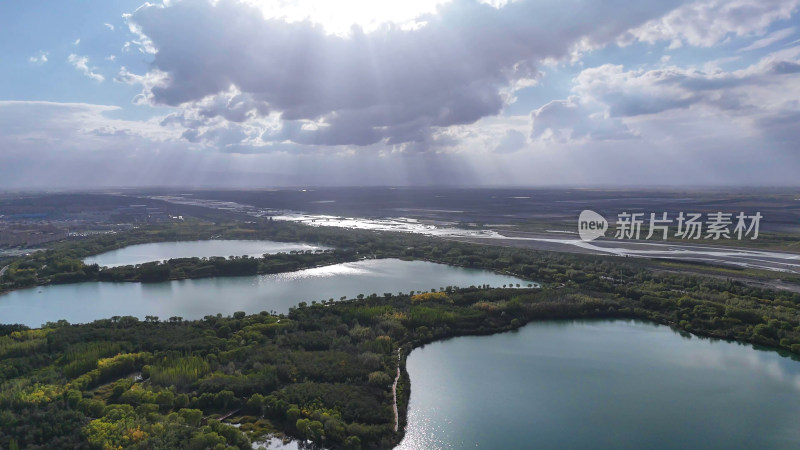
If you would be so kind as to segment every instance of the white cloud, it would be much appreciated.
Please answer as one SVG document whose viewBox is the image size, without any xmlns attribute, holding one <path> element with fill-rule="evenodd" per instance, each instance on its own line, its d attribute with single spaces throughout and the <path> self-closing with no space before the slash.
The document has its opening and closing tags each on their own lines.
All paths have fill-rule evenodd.
<svg viewBox="0 0 800 450">
<path fill-rule="evenodd" d="M 795 27 L 788 27 L 771 33 L 765 37 L 757 40 L 745 47 L 740 49 L 739 51 L 750 51 L 760 49 L 771 45 L 792 36 L 795 32 Z"/>
<path fill-rule="evenodd" d="M 552 141 L 563 143 L 578 141 L 611 141 L 632 139 L 637 137 L 619 118 L 611 118 L 603 111 L 581 103 L 579 98 L 574 96 L 564 100 L 552 101 L 535 110 L 531 114 L 532 124 L 531 139 L 541 141 Z"/>
<path fill-rule="evenodd" d="M 32 56 L 29 58 L 29 62 L 36 64 L 43 64 L 47 62 L 48 60 L 48 52 L 40 51 L 38 55 Z"/>
<path fill-rule="evenodd" d="M 611 117 L 630 117 L 660 113 L 668 110 L 689 108 L 695 105 L 703 105 L 732 114 L 749 115 L 760 109 L 771 109 L 788 99 L 787 95 L 800 89 L 800 60 L 779 58 L 780 54 L 773 54 L 744 69 L 728 72 L 718 69 L 711 72 L 705 72 L 697 69 L 672 66 L 651 70 L 626 70 L 620 65 L 609 64 L 583 70 L 574 80 L 573 91 L 585 102 L 594 102 L 607 106 Z"/>
<path fill-rule="evenodd" d="M 78 46 L 80 44 L 81 40 L 79 37 L 78 39 L 76 39 L 73 43 L 74 46 Z"/>
<path fill-rule="evenodd" d="M 762 34 L 774 22 L 791 17 L 800 5 L 800 0 L 700 0 L 677 8 L 664 16 L 650 21 L 623 34 L 619 41 L 624 44 L 636 40 L 652 43 L 660 41 L 671 42 L 671 47 L 675 48 L 686 44 L 707 47 L 717 44 L 730 36 L 748 36 Z"/>
<path fill-rule="evenodd" d="M 420 23 L 420 16 L 436 13 L 436 8 L 450 0 L 414 0 L 392 1 L 358 0 L 347 0 L 346 2 L 325 0 L 297 0 L 287 1 L 243 0 L 261 10 L 265 17 L 272 18 L 277 18 L 290 22 L 310 21 L 323 27 L 327 33 L 345 36 L 350 34 L 353 26 L 359 27 L 368 33 L 388 24 L 406 29 L 412 29 Z"/>
<path fill-rule="evenodd" d="M 4 124 L 0 127 L 0 136 L 7 139 L 24 139 L 56 142 L 60 140 L 74 139 L 79 140 L 83 137 L 96 135 L 103 130 L 123 130 L 125 134 L 141 136 L 156 141 L 164 141 L 177 138 L 181 132 L 160 126 L 158 118 L 148 121 L 131 121 L 106 118 L 105 113 L 120 110 L 118 106 L 77 103 L 65 103 L 41 101 L 0 101 L 0 122 Z"/>
<path fill-rule="evenodd" d="M 573 96 L 565 100 L 553 101 L 532 112 L 532 137 L 535 141 L 583 144 L 636 136 L 649 146 L 658 143 L 678 142 L 687 147 L 717 150 L 736 141 L 758 142 L 760 147 L 770 147 L 774 152 L 794 151 L 793 143 L 800 140 L 800 128 L 796 127 L 800 112 L 800 60 L 795 59 L 800 53 L 800 47 L 772 53 L 753 65 L 740 70 L 726 71 L 716 68 L 708 72 L 689 67 L 668 66 L 650 70 L 627 70 L 621 65 L 607 64 L 583 70 L 573 81 Z"/>
<path fill-rule="evenodd" d="M 104 23 L 104 26 L 108 28 L 110 31 L 114 31 L 115 29 L 114 25 L 109 23 Z"/>
<path fill-rule="evenodd" d="M 154 70 L 144 75 L 139 75 L 129 72 L 125 66 L 122 66 L 114 81 L 119 83 L 131 85 L 140 85 L 144 90 L 133 99 L 133 103 L 137 105 L 148 105 L 153 104 L 152 90 L 158 87 L 162 87 L 166 85 L 168 81 L 168 75 L 162 71 Z"/>
<path fill-rule="evenodd" d="M 93 71 L 98 70 L 94 67 L 90 68 L 88 65 L 88 57 L 84 56 L 80 56 L 75 54 L 70 54 L 67 60 L 75 69 L 81 72 L 86 76 L 98 82 L 103 82 L 105 78 L 100 74 Z"/>
</svg>

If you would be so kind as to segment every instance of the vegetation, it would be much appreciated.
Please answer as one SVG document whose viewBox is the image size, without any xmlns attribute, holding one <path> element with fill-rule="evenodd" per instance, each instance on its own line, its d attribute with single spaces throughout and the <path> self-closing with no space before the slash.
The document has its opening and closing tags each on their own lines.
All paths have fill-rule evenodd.
<svg viewBox="0 0 800 450">
<path fill-rule="evenodd" d="M 560 283 L 571 280 L 588 264 L 596 276 L 613 276 L 615 271 L 596 272 L 599 262 L 615 265 L 625 261 L 625 267 L 634 267 L 634 271 L 656 269 L 697 273 L 764 282 L 772 279 L 774 273 L 751 269 L 741 269 L 667 261 L 627 261 L 621 258 L 554 254 L 521 249 L 509 250 L 410 234 L 306 226 L 294 223 L 265 220 L 260 222 L 213 224 L 203 222 L 150 226 L 127 233 L 103 235 L 81 240 L 58 243 L 48 250 L 13 260 L 0 280 L 0 291 L 40 285 L 86 281 L 136 281 L 151 282 L 176 279 L 276 273 L 367 258 L 390 258 L 419 259 L 461 266 L 512 273 L 526 278 Z M 184 258 L 113 268 L 102 268 L 81 262 L 86 257 L 130 245 L 148 242 L 213 239 L 265 239 L 287 242 L 307 242 L 332 247 L 331 251 L 293 252 L 256 258 L 246 257 Z M 800 276 L 783 274 L 783 281 L 800 282 Z M 564 268 L 571 270 L 568 277 Z"/>
<path fill-rule="evenodd" d="M 493 333 L 517 328 L 532 320 L 579 318 L 640 318 L 667 324 L 699 334 L 741 340 L 800 352 L 799 297 L 710 280 L 623 273 L 618 273 L 630 282 L 571 272 L 569 276 L 583 280 L 540 289 L 445 288 L 435 293 L 381 296 L 374 294 L 363 299 L 298 306 L 285 315 L 237 313 L 229 317 L 209 316 L 197 321 L 121 318 L 99 320 L 85 325 L 51 324 L 40 330 L 6 327 L 0 337 L 0 444 L 3 448 L 60 446 L 80 448 L 247 448 L 266 433 L 278 431 L 332 448 L 389 448 L 402 437 L 393 431 L 391 383 L 401 354 L 401 370 L 411 348 L 450 336 Z M 405 371 L 398 388 L 401 430 L 410 389 Z M 620 270 L 600 265 L 597 270 Z"/>
<path fill-rule="evenodd" d="M 389 448 L 401 440 L 410 387 L 404 359 L 414 347 L 451 336 L 494 333 L 517 328 L 531 321 L 576 318 L 637 318 L 657 322 L 700 335 L 749 342 L 800 355 L 800 294 L 762 289 L 723 278 L 707 278 L 652 270 L 648 263 L 629 259 L 537 252 L 444 241 L 412 235 L 315 228 L 269 222 L 230 226 L 208 226 L 207 230 L 225 236 L 316 242 L 336 247 L 337 251 L 282 255 L 256 259 L 186 259 L 153 264 L 175 277 L 179 270 L 188 276 L 201 265 L 214 265 L 209 275 L 236 273 L 242 266 L 259 271 L 271 264 L 312 264 L 336 262 L 337 258 L 390 257 L 421 259 L 504 272 L 544 283 L 542 289 L 439 286 L 426 292 L 361 296 L 355 300 L 297 305 L 286 315 L 235 313 L 232 317 L 208 316 L 201 320 L 117 317 L 82 325 L 51 323 L 36 331 L 20 325 L 0 325 L 0 448 L 247 448 L 267 433 L 283 433 L 331 448 Z M 50 264 L 82 256 L 91 241 L 77 241 L 49 250 L 33 269 L 41 283 Z M 400 353 L 401 378 L 398 387 L 400 433 L 394 431 L 391 388 Z M 128 279 L 148 273 L 139 265 L 122 278 Z M 15 271 L 26 270 L 24 259 L 15 261 Z M 116 272 L 98 269 L 97 279 Z M 231 262 L 237 270 L 224 271 Z"/>
<path fill-rule="evenodd" d="M 158 261 L 132 266 L 101 268 L 95 264 L 89 265 L 82 263 L 85 257 L 123 247 L 148 242 L 208 239 L 215 238 L 236 238 L 294 240 L 294 236 L 283 234 L 280 225 L 241 229 L 236 223 L 220 226 L 197 222 L 141 228 L 130 233 L 103 235 L 77 241 L 62 242 L 47 250 L 14 260 L 9 265 L 1 280 L 0 291 L 37 285 L 90 281 L 137 281 L 150 282 L 177 279 L 216 276 L 249 275 L 260 273 L 274 273 L 353 260 L 353 252 L 341 251 L 318 251 L 292 252 L 275 255 L 265 255 L 261 258 L 243 257 L 182 258 L 165 261 Z"/>
</svg>

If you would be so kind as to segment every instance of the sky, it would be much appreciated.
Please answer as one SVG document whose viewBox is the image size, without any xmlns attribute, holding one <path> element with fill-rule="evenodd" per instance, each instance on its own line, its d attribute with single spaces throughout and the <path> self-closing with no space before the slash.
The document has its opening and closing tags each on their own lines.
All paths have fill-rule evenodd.
<svg viewBox="0 0 800 450">
<path fill-rule="evenodd" d="M 173 0 L 153 3 L 125 0 L 0 1 L 0 190 L 163 186 L 252 188 L 282 186 L 390 185 L 549 186 L 798 186 L 800 170 L 800 0 L 394 0 Z"/>
</svg>

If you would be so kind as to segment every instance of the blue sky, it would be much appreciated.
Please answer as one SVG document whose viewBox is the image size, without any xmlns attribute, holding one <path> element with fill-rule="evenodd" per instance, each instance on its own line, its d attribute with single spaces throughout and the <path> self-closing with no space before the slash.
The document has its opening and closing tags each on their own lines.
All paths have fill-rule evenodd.
<svg viewBox="0 0 800 450">
<path fill-rule="evenodd" d="M 161 185 L 255 187 L 283 185 L 432 184 L 507 185 L 796 185 L 800 161 L 796 144 L 800 134 L 800 35 L 797 13 L 800 0 L 645 0 L 635 3 L 610 0 L 529 1 L 344 1 L 176 0 L 148 5 L 138 1 L 0 1 L 0 189 L 19 189 Z"/>
</svg>

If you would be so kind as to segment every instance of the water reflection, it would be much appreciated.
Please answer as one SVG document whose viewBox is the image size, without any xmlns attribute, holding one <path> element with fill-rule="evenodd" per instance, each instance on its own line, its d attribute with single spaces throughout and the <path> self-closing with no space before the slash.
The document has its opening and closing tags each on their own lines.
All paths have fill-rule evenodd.
<svg viewBox="0 0 800 450">
<path fill-rule="evenodd" d="M 677 360 L 676 364 L 689 368 L 699 368 L 714 369 L 726 371 L 746 369 L 760 374 L 774 381 L 791 387 L 800 394 L 800 370 L 797 366 L 797 362 L 787 358 L 777 359 L 773 358 L 771 353 L 757 350 L 743 352 L 726 345 L 711 347 L 701 347 L 693 349 L 681 359 Z"/>
<path fill-rule="evenodd" d="M 311 278 L 322 278 L 346 275 L 367 275 L 374 272 L 370 270 L 362 264 L 356 263 L 345 263 L 334 265 L 314 268 L 265 276 L 266 279 L 287 280 L 297 280 Z"/>
</svg>

